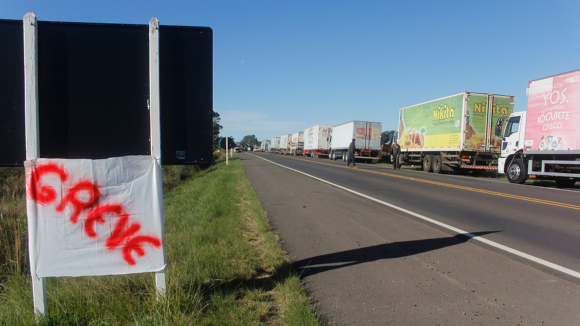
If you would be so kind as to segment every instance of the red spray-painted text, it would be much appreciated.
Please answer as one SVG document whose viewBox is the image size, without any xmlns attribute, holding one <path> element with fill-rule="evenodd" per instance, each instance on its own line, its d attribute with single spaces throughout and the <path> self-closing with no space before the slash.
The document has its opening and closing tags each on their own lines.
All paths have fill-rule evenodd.
<svg viewBox="0 0 580 326">
<path fill-rule="evenodd" d="M 147 244 L 156 247 L 161 247 L 161 239 L 146 235 L 136 235 L 141 228 L 140 223 L 129 222 L 130 215 L 125 211 L 125 207 L 121 204 L 103 204 L 99 203 L 100 194 L 98 185 L 88 180 L 80 180 L 71 187 L 62 197 L 61 202 L 54 206 L 57 212 L 63 212 L 68 205 L 72 206 L 72 213 L 69 218 L 71 223 L 76 224 L 81 214 L 85 213 L 84 224 L 84 232 L 88 237 L 97 238 L 97 233 L 95 229 L 96 223 L 105 224 L 105 219 L 119 218 L 105 245 L 110 250 L 120 250 L 125 261 L 130 265 L 137 265 L 132 253 L 134 252 L 140 257 L 146 255 L 143 246 Z M 40 166 L 33 167 L 28 182 L 28 198 L 42 205 L 54 204 L 57 199 L 57 193 L 53 185 L 42 184 L 41 179 L 48 174 L 53 174 L 59 177 L 62 183 L 68 180 L 68 172 L 54 163 L 48 163 Z"/>
</svg>

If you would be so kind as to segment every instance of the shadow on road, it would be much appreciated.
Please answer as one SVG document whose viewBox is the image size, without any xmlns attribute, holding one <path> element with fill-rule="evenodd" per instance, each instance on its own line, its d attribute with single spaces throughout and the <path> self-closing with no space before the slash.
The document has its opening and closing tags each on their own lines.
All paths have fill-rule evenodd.
<svg viewBox="0 0 580 326">
<path fill-rule="evenodd" d="M 378 245 L 322 255 L 301 260 L 294 263 L 297 270 L 305 277 L 332 270 L 379 260 L 398 258 L 414 255 L 464 243 L 473 238 L 459 233 L 457 236 L 450 237 L 398 242 Z M 488 232 L 476 232 L 471 234 L 477 236 L 481 236 L 502 231 L 490 231 Z"/>
</svg>

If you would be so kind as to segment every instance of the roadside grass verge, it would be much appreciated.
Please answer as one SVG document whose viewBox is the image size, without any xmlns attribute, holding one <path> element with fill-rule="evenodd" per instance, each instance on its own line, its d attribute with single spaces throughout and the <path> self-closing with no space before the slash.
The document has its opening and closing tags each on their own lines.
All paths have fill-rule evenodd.
<svg viewBox="0 0 580 326">
<path fill-rule="evenodd" d="M 112 276 L 47 278 L 48 314 L 37 322 L 42 325 L 316 325 L 320 324 L 296 272 L 285 256 L 269 227 L 266 215 L 246 176 L 236 154 L 227 167 L 223 155 L 215 164 L 204 169 L 175 167 L 164 168 L 164 205 L 167 294 L 157 301 L 154 273 Z M 28 262 L 25 258 L 18 273 L 9 259 L 0 269 L 0 325 L 26 325 L 35 324 Z M 1 241 L 8 241 L 0 230 Z M 26 244 L 24 218 L 24 240 Z M 171 185 L 165 185 L 171 179 Z"/>
</svg>

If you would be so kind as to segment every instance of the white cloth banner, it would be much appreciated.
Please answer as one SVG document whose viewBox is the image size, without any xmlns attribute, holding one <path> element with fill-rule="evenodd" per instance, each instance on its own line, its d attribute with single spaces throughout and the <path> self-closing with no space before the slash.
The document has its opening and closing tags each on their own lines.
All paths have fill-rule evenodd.
<svg viewBox="0 0 580 326">
<path fill-rule="evenodd" d="M 163 206 L 161 167 L 153 156 L 129 156 L 99 160 L 73 159 L 38 159 L 25 162 L 27 195 L 27 209 L 29 228 L 29 244 L 31 269 L 38 277 L 83 276 L 155 272 L 164 269 Z"/>
</svg>

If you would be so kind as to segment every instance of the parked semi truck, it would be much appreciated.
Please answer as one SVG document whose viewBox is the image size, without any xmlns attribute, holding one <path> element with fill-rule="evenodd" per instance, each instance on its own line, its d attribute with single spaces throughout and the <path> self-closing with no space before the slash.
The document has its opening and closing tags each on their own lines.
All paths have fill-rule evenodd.
<svg viewBox="0 0 580 326">
<path fill-rule="evenodd" d="M 270 147 L 270 141 L 266 140 L 263 140 L 261 143 L 260 147 L 260 151 L 263 152 L 268 152 Z"/>
<path fill-rule="evenodd" d="M 504 123 L 513 111 L 514 97 L 501 95 L 465 92 L 400 109 L 398 134 L 397 138 L 401 148 L 402 164 L 421 164 L 424 171 L 438 173 L 445 171 L 458 171 L 462 169 L 468 169 L 477 173 L 486 170 L 497 170 L 497 164 L 500 154 L 502 134 L 505 128 Z"/>
<path fill-rule="evenodd" d="M 290 147 L 292 136 L 291 134 L 285 134 L 280 137 L 280 144 L 278 153 L 281 154 L 289 155 L 290 153 Z"/>
<path fill-rule="evenodd" d="M 276 153 L 279 151 L 280 145 L 280 137 L 275 137 L 271 139 L 270 144 L 270 152 L 272 153 Z"/>
<path fill-rule="evenodd" d="M 369 160 L 378 159 L 378 153 L 380 149 L 380 137 L 382 125 L 380 122 L 353 121 L 333 127 L 332 134 L 330 141 L 329 152 L 329 159 L 334 160 L 341 158 L 346 159 L 349 146 L 353 139 L 355 139 L 355 158 Z"/>
<path fill-rule="evenodd" d="M 304 134 L 303 132 L 300 132 L 293 134 L 291 139 L 290 146 L 290 155 L 294 155 L 295 156 L 299 155 L 303 155 L 304 143 Z"/>
<path fill-rule="evenodd" d="M 304 156 L 308 155 L 312 157 L 328 157 L 330 144 L 330 138 L 332 135 L 332 131 L 334 126 L 328 125 L 316 125 L 311 127 L 304 130 Z"/>
<path fill-rule="evenodd" d="M 523 112 L 516 112 L 510 115 L 505 131 L 502 144 L 501 157 L 498 165 L 499 173 L 506 173 L 509 181 L 513 183 L 524 183 L 528 178 L 554 180 L 559 187 L 571 187 L 580 177 L 580 70 L 570 72 L 535 80 L 529 82 L 527 90 L 528 99 L 527 110 Z"/>
</svg>

